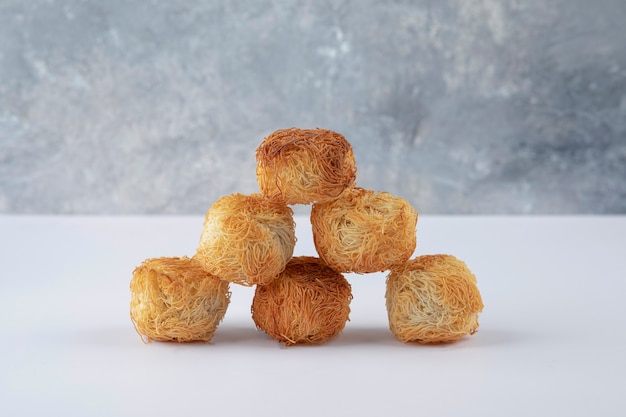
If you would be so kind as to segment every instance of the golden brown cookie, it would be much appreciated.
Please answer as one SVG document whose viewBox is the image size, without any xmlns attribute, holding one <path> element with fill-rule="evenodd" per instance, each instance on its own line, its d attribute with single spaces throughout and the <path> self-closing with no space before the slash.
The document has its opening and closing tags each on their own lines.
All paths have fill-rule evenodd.
<svg viewBox="0 0 626 417">
<path fill-rule="evenodd" d="M 282 202 L 267 199 L 260 194 L 244 195 L 239 193 L 219 198 L 207 211 L 199 245 L 193 258 L 200 262 L 206 270 L 224 280 L 248 286 L 256 284 L 268 284 L 282 271 L 292 256 L 296 240 L 295 235 L 295 226 L 292 210 Z"/>
<path fill-rule="evenodd" d="M 335 270 L 342 272 L 350 272 L 365 273 L 388 270 L 393 265 L 406 262 L 412 255 L 416 246 L 416 227 L 418 214 L 406 200 L 384 192 L 377 192 L 355 187 L 345 191 L 340 197 L 328 202 L 314 204 L 310 215 L 315 247 L 321 259 Z"/>
<path fill-rule="evenodd" d="M 333 131 L 321 129 L 305 129 L 291 128 L 276 131 L 267 137 L 256 150 L 257 168 L 257 180 L 262 194 L 271 199 L 279 199 L 288 204 L 306 204 L 330 200 L 336 197 L 345 189 L 354 183 L 356 176 L 356 166 L 352 147 L 345 137 Z"/>
<path fill-rule="evenodd" d="M 398 339 L 404 342 L 433 343 L 455 342 L 467 334 L 474 334 L 478 327 L 478 315 L 483 309 L 482 299 L 476 284 L 476 278 L 465 263 L 450 255 L 424 255 L 411 260 L 405 264 L 394 268 L 387 277 L 386 302 L 390 329 Z"/>
<path fill-rule="evenodd" d="M 209 342 L 224 316 L 230 301 L 229 283 L 221 280 L 207 272 L 196 262 L 189 258 L 164 257 L 146 260 L 134 270 L 130 285 L 131 295 L 130 316 L 136 330 L 144 341 L 163 341 L 186 342 L 198 341 Z"/>
<path fill-rule="evenodd" d="M 318 258 L 301 256 L 293 258 L 277 279 L 268 285 L 256 287 L 252 307 L 252 317 L 257 327 L 267 333 L 270 337 L 287 345 L 300 344 L 321 344 L 342 331 L 349 318 L 349 305 L 352 298 L 351 287 L 343 275 L 322 264 Z"/>
</svg>

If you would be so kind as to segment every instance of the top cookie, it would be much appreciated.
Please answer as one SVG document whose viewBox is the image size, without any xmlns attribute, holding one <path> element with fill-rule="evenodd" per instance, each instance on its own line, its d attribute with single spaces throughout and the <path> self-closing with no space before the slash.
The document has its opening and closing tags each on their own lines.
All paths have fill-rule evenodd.
<svg viewBox="0 0 626 417">
<path fill-rule="evenodd" d="M 332 200 L 337 197 L 347 188 L 354 184 L 356 177 L 356 166 L 352 147 L 343 135 L 329 130 L 289 128 L 275 131 L 263 141 L 256 151 L 257 166 L 256 173 L 261 193 L 268 198 L 281 200 L 288 204 L 307 204 Z"/>
</svg>

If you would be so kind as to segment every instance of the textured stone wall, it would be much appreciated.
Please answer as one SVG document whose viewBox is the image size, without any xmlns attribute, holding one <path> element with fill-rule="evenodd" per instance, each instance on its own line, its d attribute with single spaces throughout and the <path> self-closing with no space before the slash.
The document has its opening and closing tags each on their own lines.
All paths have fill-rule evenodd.
<svg viewBox="0 0 626 417">
<path fill-rule="evenodd" d="M 409 199 L 421 213 L 626 213 L 626 2 L 622 0 L 396 0 L 328 1 L 230 0 L 194 1 L 0 0 L 0 213 L 203 213 L 220 195 L 257 192 L 254 151 L 263 138 L 276 129 L 295 126 L 328 128 L 344 134 L 355 148 L 360 186 L 391 192 Z"/>
</svg>

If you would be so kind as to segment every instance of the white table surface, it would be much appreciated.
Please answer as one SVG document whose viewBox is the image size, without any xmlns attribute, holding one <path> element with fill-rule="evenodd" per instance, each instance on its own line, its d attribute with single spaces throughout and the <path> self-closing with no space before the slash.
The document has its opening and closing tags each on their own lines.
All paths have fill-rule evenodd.
<svg viewBox="0 0 626 417">
<path fill-rule="evenodd" d="M 149 257 L 193 255 L 201 230 L 203 217 L 66 217 L 0 216 L 1 287 L 0 292 L 0 416 L 247 416 L 499 416 L 626 416 L 626 217 L 454 217 L 421 215 L 418 224 L 417 254 L 450 253 L 465 261 L 477 276 L 485 307 L 478 333 L 452 345 L 427 346 L 397 342 L 388 329 L 384 300 L 385 274 L 346 275 L 353 289 L 351 320 L 342 334 L 324 345 L 283 347 L 255 328 L 249 313 L 254 289 L 232 285 L 232 303 L 211 344 L 142 343 L 129 320 L 129 282 L 133 268 Z M 298 217 L 296 255 L 315 255 L 308 217 Z"/>
</svg>

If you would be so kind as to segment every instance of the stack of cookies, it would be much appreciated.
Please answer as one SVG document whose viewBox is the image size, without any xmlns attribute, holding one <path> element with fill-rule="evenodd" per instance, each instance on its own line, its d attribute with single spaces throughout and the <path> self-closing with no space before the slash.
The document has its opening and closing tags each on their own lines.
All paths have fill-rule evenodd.
<svg viewBox="0 0 626 417">
<path fill-rule="evenodd" d="M 192 257 L 148 259 L 135 269 L 131 282 L 131 318 L 137 331 L 145 341 L 210 341 L 226 312 L 230 299 L 229 284 L 256 286 L 251 309 L 254 322 L 258 328 L 285 345 L 300 344 L 321 344 L 341 332 L 349 318 L 352 295 L 345 273 L 368 273 L 388 271 L 386 301 L 390 329 L 399 340 L 407 342 L 436 343 L 452 342 L 476 331 L 483 306 L 474 275 L 463 262 L 450 255 L 429 255 L 410 259 L 416 249 L 416 229 L 418 214 L 406 200 L 384 192 L 377 192 L 356 186 L 356 166 L 352 145 L 341 135 L 330 130 L 290 128 L 274 132 L 266 138 L 256 150 L 257 168 L 256 174 L 260 192 L 252 195 L 234 194 L 219 198 L 207 211 L 197 251 Z M 311 223 L 317 256 L 293 256 L 296 239 L 292 207 L 296 204 L 311 204 Z"/>
</svg>

